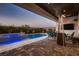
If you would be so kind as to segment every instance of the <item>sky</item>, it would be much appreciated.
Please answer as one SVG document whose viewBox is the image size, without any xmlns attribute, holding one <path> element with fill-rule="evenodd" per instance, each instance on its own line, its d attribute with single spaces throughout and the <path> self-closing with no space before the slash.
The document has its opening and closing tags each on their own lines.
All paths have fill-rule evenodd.
<svg viewBox="0 0 79 59">
<path fill-rule="evenodd" d="M 31 27 L 56 27 L 56 22 L 53 21 L 41 16 L 34 13 L 25 9 L 20 7 L 13 4 L 9 4 L 5 3 L 7 4 L 0 4 L 0 24 L 5 25 L 13 25 L 18 26 L 25 25 L 25 24 L 30 26 Z"/>
</svg>

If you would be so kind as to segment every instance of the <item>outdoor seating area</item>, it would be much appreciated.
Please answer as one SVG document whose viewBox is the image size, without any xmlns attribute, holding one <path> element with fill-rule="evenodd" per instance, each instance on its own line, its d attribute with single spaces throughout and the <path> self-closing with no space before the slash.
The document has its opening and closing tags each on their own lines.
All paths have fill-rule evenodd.
<svg viewBox="0 0 79 59">
<path fill-rule="evenodd" d="M 78 37 L 74 37 L 75 33 L 74 31 L 71 35 L 64 33 L 64 38 L 66 45 L 69 43 L 73 45 L 71 46 L 78 46 L 79 44 L 79 38 Z M 53 32 L 48 32 L 48 39 L 53 40 L 57 40 L 57 33 Z"/>
</svg>

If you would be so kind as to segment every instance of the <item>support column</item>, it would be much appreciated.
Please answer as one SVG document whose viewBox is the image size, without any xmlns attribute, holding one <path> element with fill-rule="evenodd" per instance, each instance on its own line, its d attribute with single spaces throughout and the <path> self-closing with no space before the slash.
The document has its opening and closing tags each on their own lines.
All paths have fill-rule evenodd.
<svg viewBox="0 0 79 59">
<path fill-rule="evenodd" d="M 61 16 L 59 17 L 58 26 L 58 31 L 57 40 L 57 44 L 60 45 L 64 46 L 65 44 L 64 35 L 63 22 L 63 16 Z"/>
</svg>

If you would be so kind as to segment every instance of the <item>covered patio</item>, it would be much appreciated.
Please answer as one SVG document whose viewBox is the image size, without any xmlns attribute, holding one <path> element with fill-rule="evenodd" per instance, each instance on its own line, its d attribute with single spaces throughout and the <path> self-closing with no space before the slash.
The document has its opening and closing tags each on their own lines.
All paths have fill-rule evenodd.
<svg viewBox="0 0 79 59">
<path fill-rule="evenodd" d="M 30 11 L 42 16 L 48 18 L 50 20 L 57 22 L 56 30 L 57 36 L 57 44 L 60 45 L 65 46 L 66 44 L 66 40 L 67 40 L 71 41 L 73 45 L 76 43 L 78 44 L 79 42 L 79 36 L 78 38 L 79 34 L 79 4 L 74 4 L 76 3 L 72 4 L 74 3 L 28 3 L 30 4 L 27 3 L 25 4 L 14 4 L 17 5 L 25 9 L 30 10 Z"/>
<path fill-rule="evenodd" d="M 68 56 L 66 55 L 70 56 L 77 55 L 75 56 L 79 55 L 79 4 L 71 4 L 59 3 L 61 4 L 55 3 L 28 3 L 30 4 L 26 3 L 24 4 L 20 3 L 18 4 L 14 4 L 16 5 L 23 8 L 35 13 L 44 17 L 48 18 L 50 20 L 57 22 L 56 32 L 57 34 L 55 38 L 53 36 L 52 39 L 49 39 L 49 37 L 43 40 L 29 44 L 15 49 L 1 53 L 0 54 L 0 55 L 4 56 L 3 55 L 7 56 L 6 55 L 10 56 L 9 55 L 13 56 L 11 55 L 16 56 L 14 55 L 18 56 L 16 55 L 21 56 L 57 56 L 55 55 L 60 56 Z M 69 26 L 71 27 L 68 27 Z"/>
</svg>

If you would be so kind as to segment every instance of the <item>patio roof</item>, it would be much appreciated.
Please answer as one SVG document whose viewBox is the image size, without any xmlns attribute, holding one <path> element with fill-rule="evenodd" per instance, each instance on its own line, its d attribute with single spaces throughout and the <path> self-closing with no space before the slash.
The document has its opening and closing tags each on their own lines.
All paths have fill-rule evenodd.
<svg viewBox="0 0 79 59">
<path fill-rule="evenodd" d="M 45 17 L 51 20 L 58 21 L 58 16 L 63 14 L 67 17 L 70 17 L 77 16 L 79 12 L 79 4 L 77 3 L 17 3 L 16 5 L 20 6 L 21 7 L 31 11 Z"/>
</svg>

